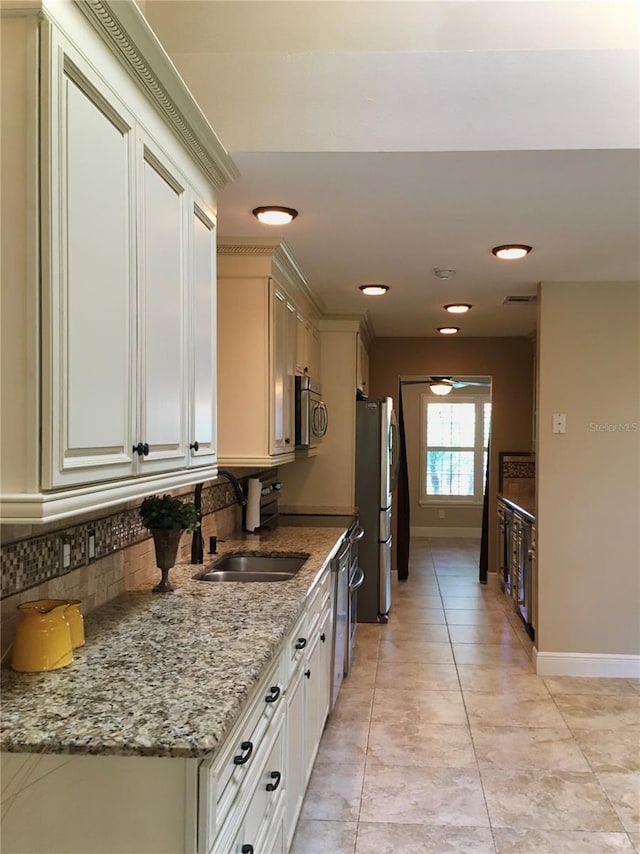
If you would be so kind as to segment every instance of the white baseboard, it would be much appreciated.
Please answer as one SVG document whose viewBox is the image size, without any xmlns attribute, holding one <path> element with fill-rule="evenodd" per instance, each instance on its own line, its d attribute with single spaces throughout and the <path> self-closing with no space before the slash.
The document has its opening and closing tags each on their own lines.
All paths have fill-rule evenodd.
<svg viewBox="0 0 640 854">
<path fill-rule="evenodd" d="M 410 529 L 411 536 L 420 537 L 459 538 L 475 538 L 480 539 L 481 535 L 481 528 L 461 527 L 422 527 L 412 526 Z"/>
<path fill-rule="evenodd" d="M 568 653 L 546 652 L 539 652 L 534 646 L 533 653 L 533 662 L 536 673 L 541 676 L 574 676 L 624 678 L 640 678 L 640 655 Z"/>
</svg>

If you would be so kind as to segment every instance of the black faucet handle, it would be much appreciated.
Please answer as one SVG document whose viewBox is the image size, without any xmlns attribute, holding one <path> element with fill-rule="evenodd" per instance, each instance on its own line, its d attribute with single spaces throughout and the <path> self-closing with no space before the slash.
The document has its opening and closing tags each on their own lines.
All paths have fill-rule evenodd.
<svg viewBox="0 0 640 854">
<path fill-rule="evenodd" d="M 221 543 L 226 541 L 216 536 L 209 536 L 209 554 L 217 554 L 217 543 Z"/>
</svg>

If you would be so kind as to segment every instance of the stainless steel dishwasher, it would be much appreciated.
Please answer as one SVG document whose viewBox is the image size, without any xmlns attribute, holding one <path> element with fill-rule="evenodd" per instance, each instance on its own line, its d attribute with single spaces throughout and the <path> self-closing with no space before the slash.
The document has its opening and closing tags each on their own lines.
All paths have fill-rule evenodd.
<svg viewBox="0 0 640 854">
<path fill-rule="evenodd" d="M 348 533 L 343 540 L 336 556 L 332 562 L 332 593 L 334 614 L 333 625 L 333 651 L 331 673 L 331 686 L 330 711 L 334 707 L 345 673 L 347 661 L 350 630 L 349 625 L 349 579 L 350 557 L 350 543 Z"/>
</svg>

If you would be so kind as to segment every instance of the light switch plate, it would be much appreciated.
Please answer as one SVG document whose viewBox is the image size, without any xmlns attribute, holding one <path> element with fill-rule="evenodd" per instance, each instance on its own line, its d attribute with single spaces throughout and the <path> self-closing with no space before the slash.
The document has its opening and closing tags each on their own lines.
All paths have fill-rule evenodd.
<svg viewBox="0 0 640 854">
<path fill-rule="evenodd" d="M 64 570 L 69 568 L 71 563 L 71 543 L 63 541 L 62 546 L 62 569 Z"/>
<path fill-rule="evenodd" d="M 555 434 L 566 434 L 566 413 L 554 413 L 552 420 L 552 432 Z"/>
</svg>

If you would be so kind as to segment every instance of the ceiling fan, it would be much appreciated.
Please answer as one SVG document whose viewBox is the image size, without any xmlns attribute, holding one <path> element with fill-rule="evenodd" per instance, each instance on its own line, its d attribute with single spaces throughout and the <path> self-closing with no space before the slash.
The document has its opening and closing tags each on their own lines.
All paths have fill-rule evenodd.
<svg viewBox="0 0 640 854">
<path fill-rule="evenodd" d="M 456 380 L 451 377 L 431 376 L 429 384 L 431 390 L 434 394 L 442 396 L 449 394 L 451 390 L 470 386 L 483 387 L 490 387 L 490 382 L 482 382 L 462 380 Z"/>
</svg>

